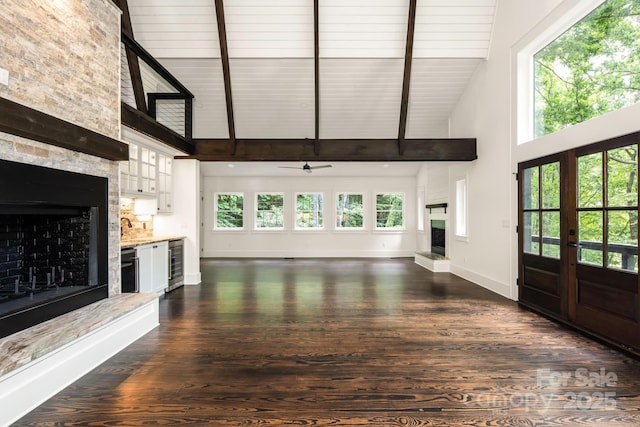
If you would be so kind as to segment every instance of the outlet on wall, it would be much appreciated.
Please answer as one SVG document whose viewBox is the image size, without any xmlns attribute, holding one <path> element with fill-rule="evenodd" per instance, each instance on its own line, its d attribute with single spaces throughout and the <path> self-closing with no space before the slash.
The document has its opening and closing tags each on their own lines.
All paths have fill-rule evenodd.
<svg viewBox="0 0 640 427">
<path fill-rule="evenodd" d="M 8 85 L 9 79 L 9 71 L 3 68 L 0 68 L 0 84 L 7 85 Z"/>
</svg>

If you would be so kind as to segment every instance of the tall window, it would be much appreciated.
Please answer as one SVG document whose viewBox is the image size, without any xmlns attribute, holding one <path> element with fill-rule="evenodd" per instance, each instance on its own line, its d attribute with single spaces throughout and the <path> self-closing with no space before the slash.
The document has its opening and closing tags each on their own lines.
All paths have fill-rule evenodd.
<svg viewBox="0 0 640 427">
<path fill-rule="evenodd" d="M 255 227 L 258 229 L 282 229 L 284 226 L 284 195 L 281 193 L 260 193 L 256 195 L 256 220 Z"/>
<path fill-rule="evenodd" d="M 467 186 L 466 179 L 461 179 L 456 181 L 456 203 L 455 210 L 456 214 L 455 223 L 455 235 L 459 237 L 467 237 L 467 200 Z"/>
<path fill-rule="evenodd" d="M 640 6 L 640 0 L 608 0 L 563 34 L 534 55 L 535 88 L 534 93 L 534 136 L 538 137 L 636 103 L 640 101 Z"/>
<path fill-rule="evenodd" d="M 216 195 L 215 218 L 216 216 L 215 227 L 219 229 L 243 229 L 243 207 L 244 195 L 241 193 L 219 193 Z"/>
<path fill-rule="evenodd" d="M 301 229 L 323 229 L 323 197 L 322 193 L 302 193 L 296 195 L 296 228 Z"/>
<path fill-rule="evenodd" d="M 403 228 L 403 194 L 399 193 L 382 193 L 376 195 L 376 229 L 398 229 Z"/>
<path fill-rule="evenodd" d="M 337 194 L 336 207 L 336 227 L 339 229 L 354 229 L 363 228 L 363 194 L 343 193 Z"/>
</svg>

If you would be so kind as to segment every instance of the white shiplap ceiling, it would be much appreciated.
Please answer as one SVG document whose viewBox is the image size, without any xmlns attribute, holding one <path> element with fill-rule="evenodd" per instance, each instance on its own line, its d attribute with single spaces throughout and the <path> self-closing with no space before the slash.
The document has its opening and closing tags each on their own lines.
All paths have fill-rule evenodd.
<svg viewBox="0 0 640 427">
<path fill-rule="evenodd" d="M 313 138 L 315 133 L 313 0 L 224 0 L 224 5 L 236 138 Z M 398 134 L 409 4 L 409 0 L 319 0 L 320 94 L 320 138 L 397 138 Z M 489 55 L 492 30 L 497 0 L 417 0 L 416 16 L 406 138 L 447 138 L 449 116 L 478 64 Z M 214 0 L 128 0 L 135 39 L 153 55 L 195 95 L 193 137 L 198 138 L 227 138 L 228 130 L 219 42 Z"/>
</svg>

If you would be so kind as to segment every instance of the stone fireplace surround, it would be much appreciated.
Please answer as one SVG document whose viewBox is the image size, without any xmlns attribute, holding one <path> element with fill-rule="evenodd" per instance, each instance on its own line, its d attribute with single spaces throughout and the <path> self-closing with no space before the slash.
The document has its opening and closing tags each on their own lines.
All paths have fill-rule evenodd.
<svg viewBox="0 0 640 427">
<path fill-rule="evenodd" d="M 120 294 L 119 163 L 80 153 L 0 132 L 0 159 L 29 164 L 107 178 L 107 250 L 108 298 L 0 339 L 0 408 L 0 426 L 9 425 L 50 397 L 158 325 L 158 295 Z"/>
</svg>

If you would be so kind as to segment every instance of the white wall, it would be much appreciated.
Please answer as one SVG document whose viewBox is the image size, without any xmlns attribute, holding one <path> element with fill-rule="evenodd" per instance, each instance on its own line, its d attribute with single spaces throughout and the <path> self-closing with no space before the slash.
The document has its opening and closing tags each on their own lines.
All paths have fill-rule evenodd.
<svg viewBox="0 0 640 427">
<path fill-rule="evenodd" d="M 511 261 L 516 255 L 513 237 L 515 236 L 515 200 L 512 193 L 515 180 L 511 163 L 512 131 L 511 81 L 513 77 L 511 63 L 511 47 L 531 28 L 558 4 L 560 0 L 542 0 L 534 2 L 526 0 L 498 1 L 492 45 L 489 59 L 480 65 L 451 117 L 451 137 L 476 137 L 478 142 L 478 159 L 472 163 L 451 165 L 449 171 L 448 193 L 451 201 L 455 201 L 455 179 L 467 177 L 469 219 L 468 240 L 449 239 L 449 255 L 453 272 L 514 300 L 517 296 L 515 285 L 515 270 Z"/>
<path fill-rule="evenodd" d="M 161 236 L 185 235 L 185 284 L 190 285 L 199 284 L 201 280 L 200 265 L 200 212 L 200 190 L 201 182 L 199 161 L 190 159 L 173 160 L 173 212 L 169 214 L 161 214 L 154 217 L 154 234 Z"/>
<path fill-rule="evenodd" d="M 303 176 L 298 179 L 279 177 L 204 177 L 204 218 L 203 257 L 370 257 L 413 256 L 416 246 L 416 177 L 362 178 L 330 178 Z M 255 192 L 285 192 L 285 231 L 254 230 L 253 219 Z M 214 230 L 214 201 L 216 192 L 243 192 L 245 197 L 245 229 L 234 231 Z M 375 205 L 376 192 L 400 192 L 405 194 L 405 231 L 374 231 Z M 364 194 L 365 214 L 365 230 L 357 231 L 336 230 L 332 221 L 337 192 L 356 192 Z M 324 230 L 294 231 L 294 199 L 297 192 L 322 192 L 324 196 Z"/>
<path fill-rule="evenodd" d="M 517 236 L 515 229 L 517 222 L 517 185 L 514 174 L 519 162 L 639 130 L 640 104 L 566 129 L 560 132 L 518 145 L 517 140 L 517 77 L 516 54 L 528 41 L 532 40 L 558 20 L 561 14 L 578 5 L 580 0 L 542 0 L 534 2 L 526 0 L 501 0 L 498 5 L 490 58 L 479 67 L 451 117 L 451 137 L 478 137 L 478 160 L 467 165 L 449 165 L 449 198 L 454 201 L 455 187 L 454 176 L 465 175 L 468 180 L 469 210 L 469 241 L 452 240 L 449 253 L 453 272 L 513 299 L 517 299 Z"/>
</svg>

